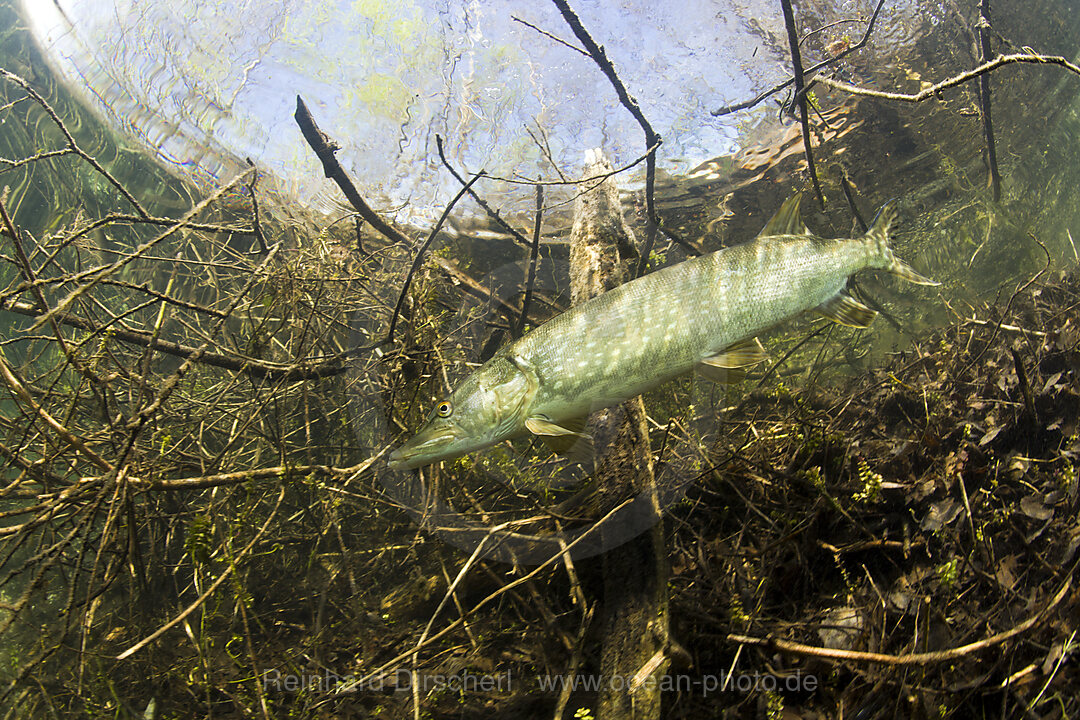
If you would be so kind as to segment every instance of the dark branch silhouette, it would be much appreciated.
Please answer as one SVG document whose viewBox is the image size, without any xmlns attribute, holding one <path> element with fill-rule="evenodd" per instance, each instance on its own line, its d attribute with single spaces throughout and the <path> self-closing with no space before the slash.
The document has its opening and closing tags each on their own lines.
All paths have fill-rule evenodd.
<svg viewBox="0 0 1080 720">
<path fill-rule="evenodd" d="M 860 41 L 835 56 L 819 62 L 804 71 L 804 75 L 813 80 L 818 72 L 827 67 L 837 64 L 841 59 L 865 46 L 869 40 L 877 20 L 886 0 L 878 0 L 878 3 L 868 23 L 865 31 Z M 795 81 L 794 76 L 748 100 L 722 107 L 711 112 L 712 116 L 719 117 L 756 106 L 759 103 L 792 85 Z M 804 92 L 809 89 L 804 87 Z"/>
<path fill-rule="evenodd" d="M 984 74 L 979 77 L 979 98 L 986 142 L 987 162 L 989 169 L 993 198 L 995 202 L 1000 201 L 1001 187 L 1001 179 L 998 164 L 991 112 L 991 94 L 988 74 Z M 990 57 L 991 52 L 990 41 L 990 0 L 980 0 L 980 17 L 978 23 L 978 31 L 980 43 L 979 50 L 979 63 L 984 64 Z"/>
<path fill-rule="evenodd" d="M 393 242 L 408 245 L 411 241 L 405 234 L 381 218 L 364 200 L 348 175 L 337 160 L 335 154 L 341 147 L 319 128 L 299 94 L 296 99 L 297 105 L 294 118 L 305 139 L 323 165 L 325 176 L 337 184 L 355 210 L 378 232 Z"/>
<path fill-rule="evenodd" d="M 805 84 L 799 45 L 799 39 L 795 22 L 791 0 L 781 0 L 782 6 L 789 43 L 794 76 L 795 97 L 798 108 L 805 155 L 814 192 L 820 206 L 824 209 L 824 200 L 818 179 L 814 160 L 808 119 L 807 100 L 804 92 Z"/>
</svg>

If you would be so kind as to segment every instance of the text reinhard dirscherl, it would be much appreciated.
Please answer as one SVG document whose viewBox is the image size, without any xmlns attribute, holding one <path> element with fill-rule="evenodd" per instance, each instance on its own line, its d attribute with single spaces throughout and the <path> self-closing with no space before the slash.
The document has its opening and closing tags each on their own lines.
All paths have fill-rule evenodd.
<svg viewBox="0 0 1080 720">
<path fill-rule="evenodd" d="M 571 691 L 627 690 L 634 693 L 645 689 L 666 692 L 701 693 L 705 695 L 721 692 L 751 693 L 756 692 L 814 692 L 819 685 L 817 675 L 798 672 L 782 675 L 755 672 L 744 673 L 721 673 L 696 676 L 684 674 L 651 675 L 631 688 L 631 679 L 619 675 L 605 676 L 589 674 L 565 675 L 536 675 L 536 684 L 542 692 L 559 693 L 569 686 Z M 282 692 L 317 692 L 339 693 L 412 691 L 414 680 L 421 693 L 442 690 L 466 693 L 477 692 L 511 692 L 514 681 L 509 670 L 498 673 L 476 673 L 466 670 L 454 674 L 413 673 L 408 669 L 400 669 L 371 678 L 359 678 L 353 675 L 339 675 L 329 671 L 307 674 L 294 674 L 271 668 L 262 670 L 263 690 Z"/>
</svg>

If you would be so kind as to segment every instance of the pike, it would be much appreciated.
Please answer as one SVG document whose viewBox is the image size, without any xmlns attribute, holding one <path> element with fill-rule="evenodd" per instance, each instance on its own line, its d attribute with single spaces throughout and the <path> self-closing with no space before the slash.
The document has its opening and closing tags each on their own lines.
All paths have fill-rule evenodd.
<svg viewBox="0 0 1080 720">
<path fill-rule="evenodd" d="M 885 204 L 865 236 L 847 239 L 824 239 L 810 234 L 799 213 L 800 194 L 786 201 L 755 240 L 682 262 L 635 279 L 568 310 L 506 346 L 458 385 L 450 397 L 437 403 L 416 435 L 390 455 L 389 468 L 407 470 L 463 455 L 527 433 L 549 440 L 579 435 L 580 420 L 592 411 L 619 403 L 699 367 L 707 374 L 753 365 L 767 358 L 756 335 L 812 308 L 837 323 L 866 328 L 878 313 L 844 293 L 848 278 L 863 269 L 883 269 L 918 285 L 937 285 L 894 256 L 887 237 L 897 214 L 893 203 Z"/>
</svg>

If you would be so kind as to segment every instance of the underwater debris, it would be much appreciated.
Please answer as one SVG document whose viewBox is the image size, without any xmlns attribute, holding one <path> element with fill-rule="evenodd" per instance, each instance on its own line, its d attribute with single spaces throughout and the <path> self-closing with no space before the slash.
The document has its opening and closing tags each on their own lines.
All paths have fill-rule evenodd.
<svg viewBox="0 0 1080 720">
<path fill-rule="evenodd" d="M 799 401 L 781 405 L 756 395 L 731 420 L 731 438 L 753 438 L 740 446 L 715 448 L 724 468 L 676 510 L 673 566 L 681 577 L 672 599 L 679 635 L 692 640 L 690 650 L 703 666 L 727 667 L 737 649 L 742 673 L 811 674 L 825 681 L 812 693 L 787 694 L 788 707 L 828 713 L 839 706 L 873 716 L 883 697 L 903 714 L 960 712 L 974 696 L 996 708 L 1051 702 L 1076 711 L 1077 668 L 1068 662 L 1078 598 L 1072 589 L 1080 542 L 1077 466 L 1080 456 L 1080 278 L 1075 272 L 1017 294 L 1006 312 L 984 305 L 976 322 L 964 316 L 850 384 L 839 377 L 808 391 L 790 390 Z M 753 611 L 731 619 L 710 609 L 731 596 Z M 863 501 L 867 478 L 877 476 L 878 502 Z M 908 679 L 893 670 L 899 664 L 915 668 Z M 729 644 L 700 640 L 720 632 Z M 690 707 L 713 707 L 689 698 Z"/>
</svg>

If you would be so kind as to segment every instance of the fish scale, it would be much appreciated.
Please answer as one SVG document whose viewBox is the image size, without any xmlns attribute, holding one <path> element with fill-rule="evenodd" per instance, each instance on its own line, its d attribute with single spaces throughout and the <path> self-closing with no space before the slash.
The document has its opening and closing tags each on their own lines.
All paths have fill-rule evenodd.
<svg viewBox="0 0 1080 720">
<path fill-rule="evenodd" d="M 508 345 L 461 383 L 449 399 L 441 401 L 418 433 L 390 457 L 391 468 L 407 469 L 463 454 L 527 432 L 543 436 L 580 435 L 568 426 L 594 410 L 616 404 L 705 364 L 715 368 L 741 367 L 764 359 L 756 335 L 811 308 L 840 323 L 865 327 L 876 313 L 844 294 L 848 277 L 865 268 L 884 268 L 910 281 L 934 285 L 895 257 L 886 241 L 895 211 L 887 205 L 864 237 L 828 240 L 811 235 L 799 218 L 799 195 L 786 203 L 755 240 L 679 263 L 638 278 L 574 307 Z"/>
<path fill-rule="evenodd" d="M 703 359 L 744 338 L 752 336 L 808 308 L 815 307 L 842 290 L 849 276 L 872 258 L 868 244 L 851 241 L 808 241 L 805 236 L 771 236 L 662 269 L 602 295 L 595 304 L 587 304 L 562 314 L 504 349 L 502 354 L 516 356 L 533 365 L 541 382 L 533 407 L 536 413 L 552 416 L 576 416 L 638 394 L 691 370 Z"/>
</svg>

